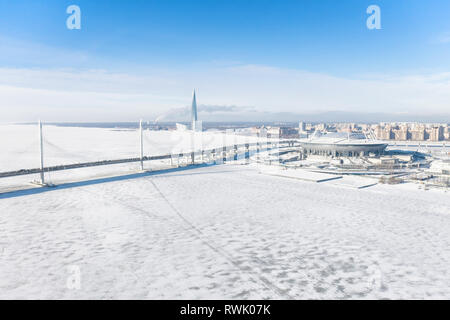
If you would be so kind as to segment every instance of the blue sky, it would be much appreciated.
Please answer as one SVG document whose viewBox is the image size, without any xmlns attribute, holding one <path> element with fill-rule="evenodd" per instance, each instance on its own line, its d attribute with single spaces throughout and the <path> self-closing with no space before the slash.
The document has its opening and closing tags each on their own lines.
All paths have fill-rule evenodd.
<svg viewBox="0 0 450 320">
<path fill-rule="evenodd" d="M 375 85 L 370 82 L 402 77 L 399 82 L 419 78 L 429 84 L 429 79 L 439 79 L 441 85 L 448 85 L 447 74 L 450 70 L 450 1 L 444 0 L 419 1 L 415 0 L 346 0 L 342 1 L 322 0 L 289 1 L 261 0 L 201 0 L 189 1 L 161 0 L 157 1 L 141 0 L 126 1 L 112 0 L 59 0 L 0 0 L 0 63 L 4 76 L 0 78 L 0 85 L 39 90 L 54 90 L 52 84 L 28 83 L 25 79 L 27 72 L 41 71 L 42 76 L 60 83 L 60 71 L 70 69 L 73 85 L 66 79 L 67 88 L 60 86 L 58 90 L 67 92 L 79 88 L 78 92 L 85 92 L 78 77 L 84 71 L 94 78 L 91 70 L 102 70 L 102 75 L 110 80 L 117 74 L 145 80 L 159 78 L 168 83 L 167 87 L 150 88 L 145 92 L 165 99 L 146 97 L 153 115 L 184 104 L 181 99 L 193 87 L 201 86 L 210 73 L 239 68 L 238 74 L 243 77 L 242 70 L 249 70 L 247 83 L 258 77 L 260 92 L 277 85 L 269 83 L 275 69 L 277 81 L 291 84 L 302 73 L 312 77 L 319 76 L 347 81 L 365 80 L 367 85 Z M 235 100 L 209 94 L 211 87 L 204 95 L 208 104 L 243 105 L 270 110 L 297 111 L 294 103 L 280 102 L 276 107 L 276 97 L 253 100 L 216 79 L 210 81 L 237 95 Z M 66 25 L 66 8 L 73 3 L 81 7 L 82 30 L 67 30 Z M 366 26 L 366 7 L 376 3 L 381 9 L 381 30 L 369 30 Z M 346 101 L 333 104 L 307 97 L 309 108 L 320 110 L 345 110 Z M 123 94 L 145 94 L 130 87 L 134 84 L 119 82 L 116 87 L 128 87 Z M 400 99 L 393 97 L 393 103 L 384 102 L 382 109 L 397 108 Z M 398 112 L 409 112 L 407 103 L 402 100 Z M 186 86 L 171 86 L 174 82 L 178 83 L 186 79 Z M 445 112 L 445 105 L 440 104 L 435 112 Z M 90 90 L 104 93 L 109 90 L 94 87 Z M 374 104 L 366 107 L 371 111 L 377 111 Z M 299 111 L 304 111 L 306 106 L 299 102 Z M 426 93 L 432 95 L 434 88 L 427 88 Z M 286 95 L 281 88 L 275 95 Z M 7 82 L 12 73 L 15 82 Z M 440 87 L 436 87 L 436 95 L 441 94 Z M 258 88 L 252 87 L 249 92 L 257 92 Z M 260 102 L 268 100 L 272 103 L 265 105 Z M 170 101 L 170 92 L 175 95 Z M 425 101 L 427 97 L 417 97 Z M 92 108 L 102 108 L 99 104 Z M 280 78 L 280 72 L 286 76 Z"/>
</svg>

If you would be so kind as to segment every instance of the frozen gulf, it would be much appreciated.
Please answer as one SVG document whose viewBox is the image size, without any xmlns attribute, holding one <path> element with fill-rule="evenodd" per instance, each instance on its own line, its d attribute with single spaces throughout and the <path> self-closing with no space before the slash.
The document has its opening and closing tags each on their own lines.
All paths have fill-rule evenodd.
<svg viewBox="0 0 450 320">
<path fill-rule="evenodd" d="M 55 188 L 39 188 L 0 194 L 0 299 L 28 298 L 173 299 L 310 299 L 425 298 L 450 299 L 450 205 L 448 193 L 435 190 L 423 191 L 412 185 L 378 185 L 363 189 L 347 188 L 327 182 L 318 183 L 263 174 L 255 166 L 228 164 L 175 170 L 148 174 L 130 174 L 114 178 L 85 178 L 84 182 L 63 184 Z M 75 269 L 80 271 L 80 285 L 78 289 L 70 285 Z M 71 176 L 85 174 L 92 169 L 71 170 Z M 4 163 L 10 161 L 13 154 L 3 155 Z M 70 128 L 83 135 L 85 129 Z"/>
</svg>

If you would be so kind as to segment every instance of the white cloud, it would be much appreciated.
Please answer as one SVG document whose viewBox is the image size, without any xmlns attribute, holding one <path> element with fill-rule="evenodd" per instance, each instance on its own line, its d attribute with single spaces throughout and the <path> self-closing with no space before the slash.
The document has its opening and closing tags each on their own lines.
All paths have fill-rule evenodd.
<svg viewBox="0 0 450 320">
<path fill-rule="evenodd" d="M 36 42 L 26 41 L 16 38 L 8 37 L 0 34 L 0 41 L 1 45 L 0 56 L 0 61 L 8 61 L 17 62 L 34 65 L 38 62 L 42 65 L 66 65 L 69 63 L 71 66 L 76 65 L 82 65 L 91 60 L 93 60 L 93 58 L 88 52 L 79 50 L 69 50 L 58 47 L 51 46 Z"/>
<path fill-rule="evenodd" d="M 171 109 L 185 106 L 190 103 L 191 88 L 198 87 L 198 103 L 205 105 L 236 106 L 253 107 L 260 112 L 280 112 L 311 113 L 334 110 L 353 112 L 440 113 L 450 113 L 450 73 L 442 73 L 400 76 L 392 75 L 365 76 L 358 78 L 343 78 L 324 74 L 256 65 L 241 65 L 232 67 L 218 66 L 203 67 L 198 70 L 157 70 L 144 74 L 129 74 L 97 70 L 78 70 L 24 69 L 0 68 L 0 121 L 33 121 L 38 118 L 54 121 L 130 121 L 142 118 L 153 119 Z"/>
</svg>

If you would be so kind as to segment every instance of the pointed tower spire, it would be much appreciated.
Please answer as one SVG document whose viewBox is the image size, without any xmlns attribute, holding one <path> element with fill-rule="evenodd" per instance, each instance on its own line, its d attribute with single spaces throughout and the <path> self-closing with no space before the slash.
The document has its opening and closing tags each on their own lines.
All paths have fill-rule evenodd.
<svg viewBox="0 0 450 320">
<path fill-rule="evenodd" d="M 197 114 L 197 110 L 196 95 L 195 90 L 194 88 L 193 95 L 192 105 L 191 112 L 191 118 L 192 124 L 191 128 L 194 132 L 196 128 L 196 123 L 198 119 Z"/>
</svg>

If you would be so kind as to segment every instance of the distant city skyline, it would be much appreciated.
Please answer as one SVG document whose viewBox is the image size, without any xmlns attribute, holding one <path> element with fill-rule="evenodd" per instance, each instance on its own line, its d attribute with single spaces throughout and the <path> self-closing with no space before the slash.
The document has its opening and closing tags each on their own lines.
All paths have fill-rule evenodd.
<svg viewBox="0 0 450 320">
<path fill-rule="evenodd" d="M 200 120 L 209 120 L 220 114 L 227 121 L 233 120 L 250 121 L 273 117 L 273 121 L 283 120 L 283 115 L 308 115 L 337 113 L 350 116 L 363 114 L 372 115 L 396 115 L 400 119 L 427 117 L 449 121 L 450 109 L 450 3 L 444 0 L 424 1 L 266 1 L 150 1 L 117 2 L 103 1 L 8 1 L 0 0 L 0 122 L 34 121 L 39 118 L 51 121 L 131 121 L 141 118 L 152 120 L 179 112 L 178 119 L 183 120 L 183 110 L 190 105 L 192 89 L 197 88 Z M 66 25 L 66 8 L 74 3 L 81 8 L 81 30 L 67 30 Z M 381 30 L 368 30 L 366 26 L 366 8 L 373 3 L 381 8 Z M 395 121 L 391 116 L 383 121 Z"/>
</svg>

